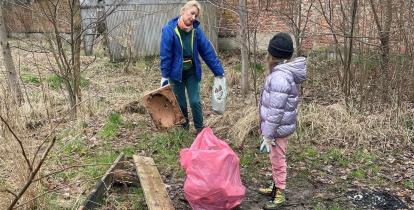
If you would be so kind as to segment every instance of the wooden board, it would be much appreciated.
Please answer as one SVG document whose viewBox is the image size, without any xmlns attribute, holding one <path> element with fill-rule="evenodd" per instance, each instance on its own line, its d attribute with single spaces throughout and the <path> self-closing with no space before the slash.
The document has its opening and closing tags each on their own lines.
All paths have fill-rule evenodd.
<svg viewBox="0 0 414 210">
<path fill-rule="evenodd" d="M 116 159 L 114 162 L 101 179 L 96 185 L 94 189 L 92 191 L 88 196 L 84 202 L 79 208 L 79 210 L 89 210 L 96 209 L 101 206 L 100 201 L 105 192 L 110 188 L 114 180 L 114 175 L 113 171 L 116 169 L 123 168 L 123 164 L 121 160 L 123 160 L 125 154 L 121 153 Z"/>
<path fill-rule="evenodd" d="M 142 189 L 143 189 L 147 205 L 150 210 L 174 210 L 174 208 L 166 190 L 164 184 L 152 158 L 135 155 L 133 157 Z"/>
</svg>

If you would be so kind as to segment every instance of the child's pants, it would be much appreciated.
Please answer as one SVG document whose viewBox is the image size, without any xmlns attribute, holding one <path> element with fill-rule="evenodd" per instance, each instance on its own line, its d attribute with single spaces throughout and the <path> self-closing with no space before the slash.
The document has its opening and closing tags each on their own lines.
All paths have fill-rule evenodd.
<svg viewBox="0 0 414 210">
<path fill-rule="evenodd" d="M 286 156 L 287 138 L 279 138 L 275 140 L 275 144 L 271 149 L 271 153 L 270 151 L 269 156 L 272 166 L 272 172 L 273 178 L 275 185 L 278 189 L 285 189 L 286 185 L 287 165 L 286 160 Z"/>
</svg>

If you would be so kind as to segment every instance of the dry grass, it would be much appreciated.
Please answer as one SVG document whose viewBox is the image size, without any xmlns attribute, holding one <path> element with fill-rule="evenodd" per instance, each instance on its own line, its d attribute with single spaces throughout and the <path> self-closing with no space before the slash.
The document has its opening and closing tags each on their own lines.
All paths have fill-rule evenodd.
<svg viewBox="0 0 414 210">
<path fill-rule="evenodd" d="M 249 133 L 251 133 L 254 129 L 258 129 L 259 127 L 258 108 L 255 106 L 249 106 L 251 107 L 246 107 L 242 112 L 247 114 L 243 116 L 238 120 L 236 122 L 230 131 L 230 135 L 236 140 L 236 144 L 239 148 L 240 147 L 242 146 L 244 141 L 247 137 Z"/>
<path fill-rule="evenodd" d="M 227 138 L 238 147 L 242 147 L 243 143 L 252 132 L 258 129 L 259 124 L 258 111 L 258 107 L 253 96 L 249 95 L 244 98 L 237 94 L 240 90 L 238 90 L 236 86 L 229 85 L 228 90 L 229 94 L 227 100 L 225 113 L 222 115 L 211 115 L 206 118 L 206 125 L 214 128 L 215 132 L 216 133 L 223 138 Z"/>
<path fill-rule="evenodd" d="M 412 121 L 414 115 L 413 111 L 407 108 L 400 112 L 400 117 L 395 117 L 396 109 L 389 109 L 377 114 L 364 114 L 353 111 L 348 111 L 343 103 L 336 103 L 331 105 L 325 106 L 313 103 L 302 105 L 301 113 L 300 111 L 298 134 L 299 140 L 311 142 L 318 145 L 325 145 L 343 147 L 351 149 L 368 148 L 375 150 L 383 150 L 397 148 L 403 148 L 413 144 Z"/>
<path fill-rule="evenodd" d="M 1 121 L 0 133 L 1 131 L 0 140 L 0 164 L 0 209 L 6 209 L 15 196 L 9 192 L 17 193 L 26 182 L 29 175 L 29 169 L 21 150 L 18 142 L 7 127 Z M 1 97 L 3 100 L 0 106 L 0 113 L 21 141 L 24 146 L 27 157 L 31 161 L 36 145 L 33 139 L 29 138 L 25 135 L 27 132 L 24 126 L 31 113 L 24 112 L 28 109 L 20 109 L 16 106 L 12 106 L 12 99 L 3 90 Z M 34 209 L 36 202 L 30 201 L 41 191 L 41 186 L 37 185 L 34 185 L 30 187 L 20 200 L 20 203 L 27 203 L 21 207 L 24 209 Z"/>
</svg>

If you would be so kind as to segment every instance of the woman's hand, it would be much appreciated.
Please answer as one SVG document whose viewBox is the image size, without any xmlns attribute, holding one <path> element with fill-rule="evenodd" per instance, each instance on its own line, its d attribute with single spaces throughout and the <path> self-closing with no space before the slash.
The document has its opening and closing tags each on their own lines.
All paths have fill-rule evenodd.
<svg viewBox="0 0 414 210">
<path fill-rule="evenodd" d="M 166 78 L 162 77 L 160 87 L 163 87 L 169 84 L 168 78 Z"/>
</svg>

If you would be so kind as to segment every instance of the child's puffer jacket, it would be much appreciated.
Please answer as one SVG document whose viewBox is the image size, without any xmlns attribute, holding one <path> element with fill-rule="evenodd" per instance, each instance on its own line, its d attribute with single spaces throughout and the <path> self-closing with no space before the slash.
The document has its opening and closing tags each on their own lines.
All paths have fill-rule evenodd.
<svg viewBox="0 0 414 210">
<path fill-rule="evenodd" d="M 284 64 L 277 65 L 267 77 L 264 84 L 260 102 L 260 126 L 263 137 L 264 136 L 271 139 L 286 137 L 294 133 L 297 125 L 297 118 L 299 99 L 299 95 L 298 84 L 300 84 L 306 80 L 306 75 L 307 71 L 306 66 L 306 59 L 303 57 L 298 57 L 292 61 Z"/>
</svg>

